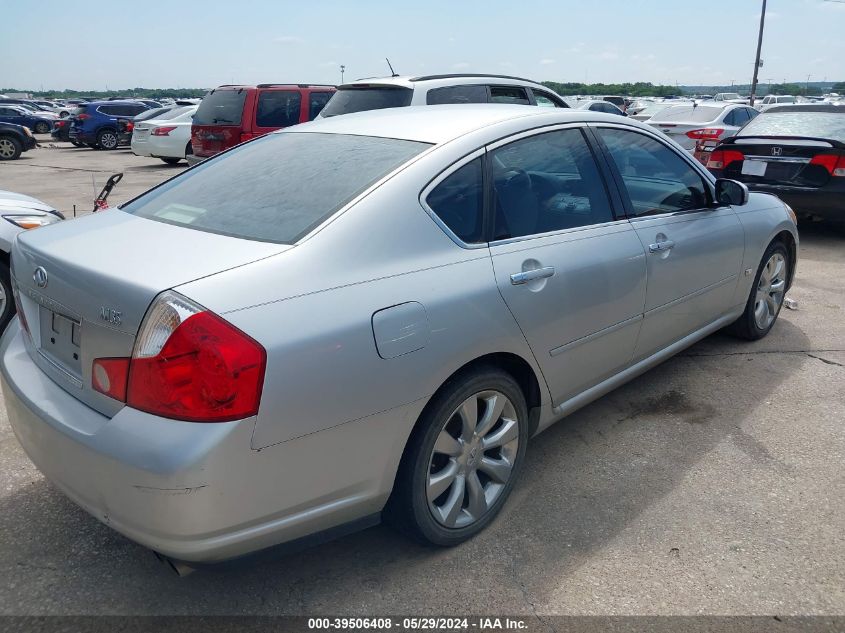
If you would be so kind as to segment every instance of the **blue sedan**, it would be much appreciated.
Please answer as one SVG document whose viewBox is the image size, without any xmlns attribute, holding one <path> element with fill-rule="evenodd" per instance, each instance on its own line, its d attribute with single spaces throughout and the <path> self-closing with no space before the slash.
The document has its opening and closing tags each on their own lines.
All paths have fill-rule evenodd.
<svg viewBox="0 0 845 633">
<path fill-rule="evenodd" d="M 43 115 L 33 113 L 23 108 L 16 106 L 7 105 L 5 106 L 0 106 L 0 122 L 10 123 L 27 127 L 39 134 L 46 134 L 50 132 L 53 126 L 54 119 Z"/>
</svg>

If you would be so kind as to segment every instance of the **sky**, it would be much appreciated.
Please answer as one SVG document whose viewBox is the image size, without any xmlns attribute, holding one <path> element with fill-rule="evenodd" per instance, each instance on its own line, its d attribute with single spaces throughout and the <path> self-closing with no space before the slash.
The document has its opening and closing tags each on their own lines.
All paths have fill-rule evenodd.
<svg viewBox="0 0 845 633">
<path fill-rule="evenodd" d="M 46 89 L 205 88 L 227 83 L 341 83 L 340 64 L 346 65 L 345 80 L 389 74 L 384 58 L 389 57 L 397 73 L 409 75 L 470 72 L 516 75 L 542 81 L 605 83 L 640 81 L 673 85 L 725 85 L 751 82 L 762 0 L 484 0 L 351 1 L 267 0 L 116 0 L 93 4 L 64 0 L 0 0 L 5 28 L 0 43 L 0 87 L 35 90 Z M 845 80 L 845 3 L 816 0 L 769 0 L 762 56 L 761 81 L 796 81 Z"/>
</svg>

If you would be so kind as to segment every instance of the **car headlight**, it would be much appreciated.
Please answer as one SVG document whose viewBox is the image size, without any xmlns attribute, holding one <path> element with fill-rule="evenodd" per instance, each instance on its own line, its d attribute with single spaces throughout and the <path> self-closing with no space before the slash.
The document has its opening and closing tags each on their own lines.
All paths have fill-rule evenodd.
<svg viewBox="0 0 845 633">
<path fill-rule="evenodd" d="M 783 203 L 786 211 L 791 219 L 792 219 L 793 223 L 797 225 L 797 217 L 794 211 L 788 204 L 784 203 Z"/>
<path fill-rule="evenodd" d="M 30 137 L 34 136 L 33 135 L 31 129 L 25 126 L 21 126 L 23 127 L 24 134 Z"/>
<path fill-rule="evenodd" d="M 52 224 L 62 219 L 53 214 L 37 215 L 24 215 L 8 214 L 1 217 L 20 228 L 28 230 Z"/>
</svg>

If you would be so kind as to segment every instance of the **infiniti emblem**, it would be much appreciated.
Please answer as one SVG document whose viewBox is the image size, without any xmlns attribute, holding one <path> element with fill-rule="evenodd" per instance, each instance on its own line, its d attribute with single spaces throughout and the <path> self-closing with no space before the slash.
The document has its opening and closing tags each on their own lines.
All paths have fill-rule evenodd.
<svg viewBox="0 0 845 633">
<path fill-rule="evenodd" d="M 48 284 L 48 278 L 45 268 L 38 266 L 40 267 L 36 268 L 33 274 L 33 279 L 37 287 L 41 288 L 45 288 Z"/>
<path fill-rule="evenodd" d="M 772 147 L 771 150 L 771 155 L 776 157 L 782 155 L 782 148 L 780 147 Z"/>
</svg>

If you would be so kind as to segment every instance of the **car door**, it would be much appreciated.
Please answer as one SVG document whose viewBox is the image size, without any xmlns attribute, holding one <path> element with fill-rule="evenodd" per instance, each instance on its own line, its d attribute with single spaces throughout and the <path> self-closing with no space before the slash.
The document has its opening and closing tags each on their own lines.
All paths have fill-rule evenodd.
<svg viewBox="0 0 845 633">
<path fill-rule="evenodd" d="M 14 108 L 6 107 L 2 107 L 0 110 L 0 122 L 22 125 L 26 125 L 20 112 Z"/>
<path fill-rule="evenodd" d="M 612 126 L 595 126 L 596 133 L 603 143 L 622 191 L 630 222 L 647 253 L 647 286 L 644 318 L 634 360 L 642 359 L 715 321 L 730 311 L 744 250 L 744 232 L 731 206 L 714 204 L 712 188 L 692 159 L 647 132 Z"/>
<path fill-rule="evenodd" d="M 556 406 L 623 369 L 631 362 L 644 307 L 646 270 L 644 249 L 630 223 L 615 216 L 607 183 L 582 126 L 569 126 L 507 138 L 488 148 L 491 225 L 493 229 L 489 246 L 498 288 L 526 338 L 545 377 Z"/>
</svg>

